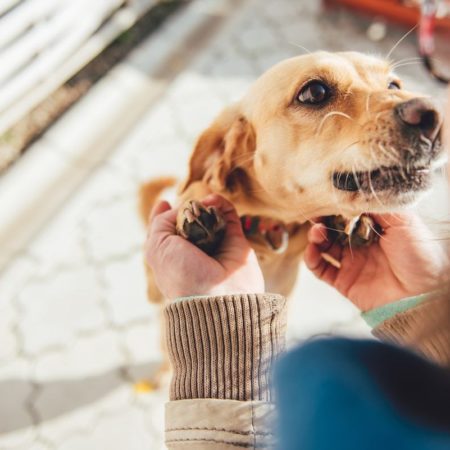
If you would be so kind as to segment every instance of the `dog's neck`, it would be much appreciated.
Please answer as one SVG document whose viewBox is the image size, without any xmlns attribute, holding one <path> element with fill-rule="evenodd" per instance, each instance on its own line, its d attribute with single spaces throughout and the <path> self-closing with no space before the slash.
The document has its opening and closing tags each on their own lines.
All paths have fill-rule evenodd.
<svg viewBox="0 0 450 450">
<path fill-rule="evenodd" d="M 293 218 L 289 211 L 289 207 L 268 191 L 259 183 L 254 173 L 253 168 L 237 168 L 231 173 L 235 175 L 228 179 L 225 187 L 218 192 L 214 190 L 214 186 L 210 186 L 211 190 L 220 194 L 232 202 L 241 217 L 246 216 L 259 217 L 267 219 L 287 225 L 293 223 L 301 224 L 308 221 L 308 217 L 302 218 Z"/>
</svg>

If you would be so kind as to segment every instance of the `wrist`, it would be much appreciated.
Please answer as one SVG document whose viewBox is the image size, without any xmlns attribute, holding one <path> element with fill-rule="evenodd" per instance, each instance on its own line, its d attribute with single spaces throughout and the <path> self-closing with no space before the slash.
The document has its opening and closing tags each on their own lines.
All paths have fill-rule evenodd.
<svg viewBox="0 0 450 450">
<path fill-rule="evenodd" d="M 239 284 L 223 284 L 210 287 L 211 286 L 199 286 L 180 289 L 173 291 L 173 295 L 167 297 L 173 300 L 200 298 L 215 297 L 241 295 L 252 295 L 264 294 L 265 291 L 264 284 L 258 283 L 253 283 L 249 282 L 243 286 Z"/>
</svg>

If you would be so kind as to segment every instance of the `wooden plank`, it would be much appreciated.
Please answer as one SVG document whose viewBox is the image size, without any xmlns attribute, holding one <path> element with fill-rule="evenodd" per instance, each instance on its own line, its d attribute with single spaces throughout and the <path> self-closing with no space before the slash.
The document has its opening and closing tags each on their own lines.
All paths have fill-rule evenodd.
<svg viewBox="0 0 450 450">
<path fill-rule="evenodd" d="M 21 69 L 49 46 L 54 44 L 57 38 L 61 38 L 69 32 L 77 23 L 88 3 L 85 0 L 72 3 L 67 3 L 51 17 L 46 21 L 38 24 L 26 32 L 0 52 L 0 67 L 2 67 L 0 74 L 0 85 Z"/>
<path fill-rule="evenodd" d="M 80 13 L 73 20 L 73 26 L 53 45 L 47 48 L 23 70 L 0 88 L 0 112 L 2 112 L 48 77 L 51 77 L 53 72 L 82 46 L 92 35 L 110 14 L 122 4 L 123 0 L 117 0 L 105 1 L 92 5 L 92 0 L 78 0 L 76 7 L 80 9 Z M 83 14 L 87 7 L 89 7 L 89 14 Z"/>
<path fill-rule="evenodd" d="M 0 4 L 0 15 L 2 15 L 6 13 L 11 10 L 14 6 L 18 4 L 21 0 L 2 0 L 2 1 Z"/>
<path fill-rule="evenodd" d="M 28 0 L 17 6 L 14 10 L 13 10 L 0 19 L 0 48 L 11 42 L 34 24 L 38 23 L 40 21 L 55 10 L 70 2 L 70 0 Z"/>
<path fill-rule="evenodd" d="M 160 0 L 137 0 L 139 1 L 128 2 L 126 7 L 116 12 L 97 32 L 84 42 L 82 46 L 74 52 L 67 60 L 63 62 L 54 70 L 50 73 L 45 70 L 45 75 L 35 87 L 12 103 L 3 113 L 0 113 L 0 135 L 7 130 L 59 87 L 108 46 L 116 37 L 129 28 L 149 9 Z"/>
</svg>

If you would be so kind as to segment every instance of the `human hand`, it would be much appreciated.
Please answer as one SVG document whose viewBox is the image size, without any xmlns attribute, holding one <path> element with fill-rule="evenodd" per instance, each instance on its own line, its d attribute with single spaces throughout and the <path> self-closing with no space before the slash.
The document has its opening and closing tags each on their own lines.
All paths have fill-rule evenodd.
<svg viewBox="0 0 450 450">
<path fill-rule="evenodd" d="M 146 244 L 146 259 L 153 272 L 157 286 L 166 298 L 173 299 L 180 297 L 199 295 L 220 295 L 264 292 L 264 279 L 255 254 L 244 235 L 239 218 L 232 204 L 219 195 L 211 195 L 201 202 L 206 206 L 215 206 L 226 222 L 225 236 L 217 253 L 212 258 L 191 243 L 176 234 L 176 223 L 177 209 L 172 209 L 168 202 L 159 202 L 152 211 Z"/>
<path fill-rule="evenodd" d="M 349 299 L 363 312 L 400 299 L 420 294 L 436 288 L 440 278 L 446 275 L 448 268 L 448 261 L 444 250 L 419 217 L 411 213 L 397 214 L 373 215 L 374 220 L 385 230 L 379 241 L 369 246 L 351 249 L 347 246 L 343 248 L 337 244 L 330 243 L 327 238 L 326 227 L 322 224 L 315 224 L 309 231 L 308 237 L 309 243 L 305 252 L 305 262 L 309 269 L 319 278 L 334 287 L 342 294 Z M 339 270 L 321 258 L 321 252 L 326 252 L 341 263 Z"/>
</svg>

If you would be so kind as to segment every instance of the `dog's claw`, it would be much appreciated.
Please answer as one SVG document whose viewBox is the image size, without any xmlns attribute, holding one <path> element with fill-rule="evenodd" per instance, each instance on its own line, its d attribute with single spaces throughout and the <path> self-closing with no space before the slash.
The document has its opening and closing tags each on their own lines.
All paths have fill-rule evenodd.
<svg viewBox="0 0 450 450">
<path fill-rule="evenodd" d="M 349 245 L 352 247 L 368 246 L 377 241 L 382 233 L 382 228 L 369 216 L 365 214 L 349 220 L 341 216 L 330 216 L 326 218 L 325 225 L 330 229 L 330 238 L 343 246 Z"/>
<path fill-rule="evenodd" d="M 201 203 L 194 201 L 189 201 L 180 208 L 177 219 L 177 233 L 191 242 L 209 255 L 213 255 L 218 248 L 225 234 L 225 222 L 221 216 L 214 207 L 204 207 Z"/>
</svg>

